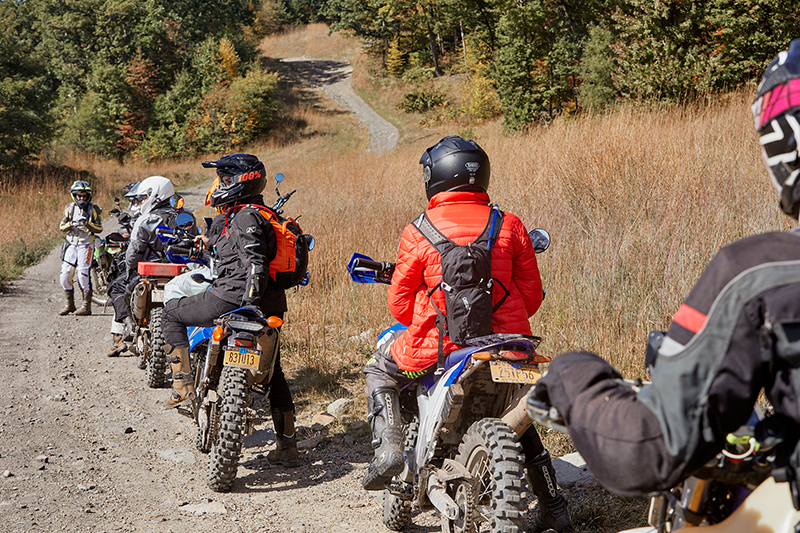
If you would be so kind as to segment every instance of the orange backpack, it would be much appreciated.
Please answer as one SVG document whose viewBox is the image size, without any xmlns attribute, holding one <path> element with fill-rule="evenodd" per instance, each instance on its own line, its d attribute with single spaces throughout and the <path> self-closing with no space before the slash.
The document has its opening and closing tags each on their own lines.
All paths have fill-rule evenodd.
<svg viewBox="0 0 800 533">
<path fill-rule="evenodd" d="M 265 206 L 250 204 L 244 204 L 241 208 L 249 207 L 255 209 L 271 223 L 276 235 L 277 247 L 277 253 L 274 259 L 270 262 L 269 269 L 270 276 L 278 287 L 284 290 L 307 283 L 307 273 L 310 236 L 303 233 L 298 223 L 293 218 L 284 218 Z"/>
</svg>

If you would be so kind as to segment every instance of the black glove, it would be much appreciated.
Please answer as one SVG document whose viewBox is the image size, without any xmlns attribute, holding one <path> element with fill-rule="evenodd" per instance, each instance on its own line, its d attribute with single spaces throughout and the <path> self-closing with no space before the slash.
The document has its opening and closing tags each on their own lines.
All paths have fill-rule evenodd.
<svg viewBox="0 0 800 533">
<path fill-rule="evenodd" d="M 538 381 L 532 393 L 532 397 L 545 404 L 556 408 L 568 424 L 572 405 L 579 394 L 598 381 L 610 378 L 615 379 L 621 379 L 619 372 L 599 356 L 589 352 L 568 352 L 554 358 L 543 377 Z"/>
</svg>

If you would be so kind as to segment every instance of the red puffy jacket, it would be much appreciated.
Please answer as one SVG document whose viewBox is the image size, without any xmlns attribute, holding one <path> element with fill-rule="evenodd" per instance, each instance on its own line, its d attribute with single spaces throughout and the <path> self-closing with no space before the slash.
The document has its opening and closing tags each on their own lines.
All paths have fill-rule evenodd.
<svg viewBox="0 0 800 533">
<path fill-rule="evenodd" d="M 409 329 L 391 345 L 391 356 L 402 370 L 415 371 L 426 369 L 438 361 L 438 330 L 436 326 L 436 312 L 430 301 L 431 297 L 440 309 L 446 309 L 442 291 L 437 289 L 429 299 L 427 293 L 441 281 L 442 270 L 439 254 L 418 230 L 411 224 L 405 228 L 401 238 L 397 263 L 388 295 L 389 309 L 397 320 Z M 543 298 L 542 284 L 533 247 L 522 222 L 515 215 L 506 212 L 500 233 L 492 251 L 492 276 L 506 287 L 510 294 L 503 304 L 493 313 L 492 332 L 532 334 L 528 320 L 538 309 Z M 436 194 L 430 201 L 426 214 L 440 232 L 459 245 L 465 245 L 474 241 L 483 231 L 489 218 L 490 208 L 488 193 L 448 191 Z M 444 336 L 444 352 L 448 353 L 460 347 Z M 499 286 L 494 292 L 494 303 L 499 302 L 505 293 Z"/>
</svg>

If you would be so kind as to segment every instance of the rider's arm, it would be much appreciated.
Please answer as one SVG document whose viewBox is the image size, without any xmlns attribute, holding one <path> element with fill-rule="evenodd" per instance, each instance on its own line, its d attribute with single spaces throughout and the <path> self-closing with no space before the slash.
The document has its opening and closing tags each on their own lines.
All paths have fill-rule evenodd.
<svg viewBox="0 0 800 533">
<path fill-rule="evenodd" d="M 126 264 L 128 279 L 137 272 L 139 262 L 143 261 L 151 250 L 157 252 L 163 251 L 164 246 L 158 238 L 156 232 L 157 226 L 162 222 L 162 218 L 156 215 L 151 214 L 146 217 L 137 221 L 133 228 L 129 247 L 126 252 Z"/>
<path fill-rule="evenodd" d="M 277 255 L 277 243 L 274 231 L 271 226 L 262 215 L 251 209 L 244 209 L 237 214 L 232 222 L 236 227 L 239 237 L 241 248 L 239 252 L 247 269 L 247 279 L 242 304 L 246 306 L 260 306 L 261 298 L 265 291 L 269 280 L 269 263 Z"/>
<path fill-rule="evenodd" d="M 72 204 L 65 207 L 63 216 L 59 226 L 60 231 L 67 233 L 72 229 L 71 219 L 70 212 L 70 208 Z"/>
<path fill-rule="evenodd" d="M 419 256 L 419 239 L 425 240 L 410 228 L 414 227 L 409 225 L 404 230 L 401 238 L 397 261 L 388 294 L 388 308 L 398 322 L 407 326 L 411 324 L 414 314 L 414 307 L 417 293 L 421 290 L 426 290 L 424 279 L 424 263 Z"/>
<path fill-rule="evenodd" d="M 543 299 L 543 286 L 534 249 L 523 223 L 513 214 L 506 213 L 503 227 L 507 225 L 512 234 L 512 241 L 513 245 L 512 256 L 513 265 L 512 270 L 513 281 L 519 291 L 524 301 L 528 317 L 532 316 L 539 308 Z"/>
<path fill-rule="evenodd" d="M 89 216 L 87 220 L 86 226 L 90 233 L 97 234 L 102 232 L 103 228 L 100 214 L 100 210 L 97 206 L 91 205 Z"/>
</svg>

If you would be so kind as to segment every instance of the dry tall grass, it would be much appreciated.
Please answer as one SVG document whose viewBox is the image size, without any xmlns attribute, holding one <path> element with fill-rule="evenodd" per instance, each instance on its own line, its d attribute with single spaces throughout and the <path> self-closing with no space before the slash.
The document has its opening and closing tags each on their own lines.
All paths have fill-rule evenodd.
<svg viewBox="0 0 800 533">
<path fill-rule="evenodd" d="M 261 41 L 260 49 L 266 57 L 279 58 L 299 57 L 322 58 L 351 57 L 360 47 L 360 39 L 347 35 L 341 31 L 328 35 L 328 25 L 321 23 L 299 26 L 286 26 L 282 32 L 268 36 Z"/>
<path fill-rule="evenodd" d="M 572 349 L 588 349 L 600 353 L 630 377 L 642 376 L 644 344 L 648 330 L 666 328 L 672 315 L 718 247 L 748 234 L 788 228 L 788 221 L 778 212 L 776 195 L 766 176 L 748 111 L 749 95 L 737 94 L 724 101 L 681 109 L 623 107 L 605 116 L 586 116 L 508 139 L 490 129 L 480 130 L 477 138 L 492 160 L 491 197 L 502 207 L 519 215 L 528 227 L 545 227 L 553 237 L 553 246 L 539 258 L 548 298 L 533 320 L 534 331 L 545 338 L 540 351 L 553 355 Z M 338 158 L 316 157 L 287 161 L 283 169 L 300 191 L 293 209 L 304 214 L 304 227 L 317 238 L 318 246 L 312 253 L 312 284 L 291 296 L 288 339 L 305 367 L 331 369 L 352 363 L 350 356 L 368 353 L 377 333 L 393 321 L 385 308 L 385 287 L 350 283 L 344 269 L 351 252 L 357 251 L 393 261 L 401 229 L 426 206 L 417 161 L 430 139 L 397 148 L 389 155 L 344 155 Z"/>
</svg>

